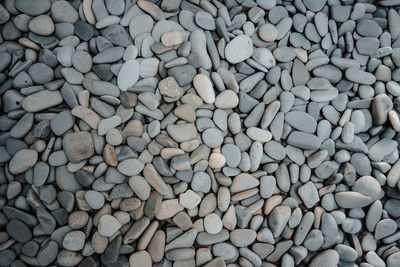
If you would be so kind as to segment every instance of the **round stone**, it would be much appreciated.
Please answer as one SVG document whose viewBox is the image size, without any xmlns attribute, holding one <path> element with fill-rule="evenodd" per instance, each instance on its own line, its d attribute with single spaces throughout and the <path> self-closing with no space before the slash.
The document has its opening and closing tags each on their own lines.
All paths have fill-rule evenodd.
<svg viewBox="0 0 400 267">
<path fill-rule="evenodd" d="M 211 234 L 215 234 L 219 233 L 222 229 L 222 222 L 220 217 L 215 213 L 213 213 L 206 215 L 204 218 L 204 228 L 207 233 Z"/>
<path fill-rule="evenodd" d="M 129 263 L 130 267 L 151 267 L 152 265 L 152 261 L 150 256 L 148 252 L 146 251 L 139 251 L 132 254 L 129 259 Z"/>
<path fill-rule="evenodd" d="M 80 231 L 71 231 L 65 235 L 63 240 L 62 245 L 65 249 L 72 251 L 78 251 L 82 250 L 85 244 L 85 242 L 86 236 L 84 232 Z"/>
<path fill-rule="evenodd" d="M 110 237 L 116 233 L 121 227 L 121 225 L 119 221 L 114 217 L 110 215 L 104 214 L 106 215 L 101 216 L 99 220 L 98 226 L 98 230 L 101 235 L 105 237 Z"/>
<path fill-rule="evenodd" d="M 105 200 L 104 195 L 99 192 L 92 190 L 90 190 L 85 192 L 85 200 L 91 209 L 97 210 L 103 207 L 105 202 Z"/>
<path fill-rule="evenodd" d="M 77 51 L 72 54 L 71 63 L 72 61 L 72 66 L 78 71 L 82 73 L 86 73 L 90 71 L 92 68 L 92 58 L 90 54 L 88 52 L 84 51 Z"/>
<path fill-rule="evenodd" d="M 260 26 L 258 30 L 258 34 L 261 39 L 267 42 L 272 42 L 276 40 L 278 35 L 278 32 L 274 25 L 268 23 Z"/>
<path fill-rule="evenodd" d="M 251 39 L 246 35 L 239 35 L 233 39 L 226 45 L 225 50 L 225 56 L 228 61 L 233 64 L 236 64 L 250 58 L 253 52 L 253 43 Z"/>
<path fill-rule="evenodd" d="M 28 26 L 30 31 L 39 35 L 45 36 L 49 36 L 50 35 L 54 32 L 55 28 L 54 22 L 52 20 L 48 15 L 41 15 L 34 18 L 30 21 Z"/>
<path fill-rule="evenodd" d="M 204 143 L 205 144 L 209 147 L 211 148 L 215 148 L 219 146 L 223 143 L 223 133 L 219 130 L 216 128 L 209 128 L 202 133 L 202 139 Z"/>
</svg>

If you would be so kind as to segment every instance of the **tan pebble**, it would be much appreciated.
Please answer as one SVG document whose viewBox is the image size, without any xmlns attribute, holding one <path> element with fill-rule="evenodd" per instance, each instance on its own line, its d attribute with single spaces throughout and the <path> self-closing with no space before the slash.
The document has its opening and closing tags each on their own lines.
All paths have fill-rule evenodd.
<svg viewBox="0 0 400 267">
<path fill-rule="evenodd" d="M 202 100 L 208 104 L 213 104 L 215 101 L 215 94 L 212 83 L 211 82 L 208 76 L 207 76 L 203 74 L 198 74 L 194 77 L 193 81 L 193 85 L 197 93 L 202 99 Z"/>
<path fill-rule="evenodd" d="M 185 231 L 189 229 L 193 226 L 193 224 L 190 217 L 186 212 L 182 211 L 182 212 L 177 213 L 172 219 L 175 224 L 180 228 Z"/>
<path fill-rule="evenodd" d="M 142 123 L 138 120 L 132 120 L 128 122 L 122 132 L 123 140 L 123 142 L 125 142 L 127 137 L 130 136 L 132 136 L 141 137 L 143 132 L 143 127 Z"/>
<path fill-rule="evenodd" d="M 259 191 L 259 189 L 257 188 L 252 188 L 254 189 L 245 190 L 247 191 L 242 191 L 238 193 L 232 195 L 231 198 L 232 201 L 240 201 L 252 196 L 258 193 Z"/>
<path fill-rule="evenodd" d="M 154 235 L 151 240 L 148 246 L 147 250 L 153 262 L 158 262 L 162 260 L 164 256 L 165 244 L 166 236 L 163 230 L 158 230 Z"/>
<path fill-rule="evenodd" d="M 87 223 L 89 219 L 89 216 L 87 212 L 83 211 L 75 211 L 69 215 L 68 221 L 69 225 L 72 229 L 79 229 L 85 226 Z"/>
<path fill-rule="evenodd" d="M 184 209 L 184 207 L 180 204 L 178 199 L 169 199 L 171 200 L 166 200 L 162 202 L 160 210 L 156 216 L 157 219 L 160 220 L 164 220 L 170 218 L 171 218 L 176 214 Z"/>
<path fill-rule="evenodd" d="M 131 255 L 129 259 L 129 263 L 130 267 L 151 267 L 152 265 L 152 261 L 150 256 L 148 252 L 146 251 L 139 251 L 132 254 Z"/>
<path fill-rule="evenodd" d="M 97 227 L 98 225 L 99 220 L 102 215 L 107 214 L 111 214 L 112 212 L 112 210 L 110 204 L 106 203 L 100 210 L 99 209 L 93 217 L 93 225 Z"/>
<path fill-rule="evenodd" d="M 179 147 L 178 143 L 168 136 L 164 134 L 160 134 L 156 137 L 156 141 L 160 144 L 166 148 L 177 148 Z"/>
<path fill-rule="evenodd" d="M 88 23 L 94 25 L 96 24 L 96 19 L 92 9 L 93 0 L 83 0 L 82 5 L 84 15 Z"/>
<path fill-rule="evenodd" d="M 97 230 L 93 235 L 92 238 L 92 244 L 93 248 L 96 253 L 100 254 L 104 252 L 108 244 L 108 238 L 101 236 Z"/>
<path fill-rule="evenodd" d="M 211 153 L 208 163 L 210 168 L 217 169 L 221 168 L 225 165 L 226 161 L 225 157 L 222 154 L 218 153 Z"/>
<path fill-rule="evenodd" d="M 164 20 L 165 18 L 165 16 L 163 12 L 160 8 L 160 7 L 153 3 L 149 1 L 138 1 L 137 4 L 139 7 L 147 13 L 151 15 L 155 20 Z"/>
<path fill-rule="evenodd" d="M 179 31 L 169 31 L 171 32 L 166 32 L 161 35 L 161 41 L 164 46 L 172 46 L 181 44 L 184 40 L 185 37 L 183 32 Z"/>
<path fill-rule="evenodd" d="M 200 218 L 196 220 L 193 224 L 193 228 L 195 229 L 199 232 L 204 232 L 204 227 L 203 218 Z"/>
<path fill-rule="evenodd" d="M 234 193 L 242 191 L 256 187 L 259 185 L 259 180 L 255 178 L 251 175 L 247 173 L 242 173 L 235 176 L 235 177 L 232 182 L 230 189 L 231 192 Z"/>
<path fill-rule="evenodd" d="M 267 42 L 271 42 L 275 41 L 278 35 L 278 32 L 274 25 L 268 23 L 260 26 L 258 30 L 258 34 L 261 39 Z"/>
<path fill-rule="evenodd" d="M 281 195 L 273 195 L 265 201 L 264 208 L 264 213 L 265 215 L 269 215 L 272 210 L 281 203 L 283 199 Z"/>
<path fill-rule="evenodd" d="M 65 135 L 62 141 L 63 150 L 66 156 L 69 161 L 74 163 L 78 163 L 83 160 L 91 157 L 94 153 L 94 145 L 92 135 L 88 132 L 80 131 L 82 132 L 76 132 Z"/>
<path fill-rule="evenodd" d="M 77 117 L 85 122 L 91 127 L 94 129 L 97 129 L 100 119 L 100 117 L 93 111 L 83 106 L 76 106 L 73 110 L 72 108 L 71 114 L 76 117 Z"/>
<path fill-rule="evenodd" d="M 203 103 L 202 99 L 197 95 L 193 93 L 188 93 L 181 97 L 181 99 L 182 103 L 187 104 L 193 105 L 191 106 L 195 109 L 196 109 L 202 105 Z"/>
<path fill-rule="evenodd" d="M 184 120 L 188 122 L 195 122 L 196 118 L 195 110 L 194 109 L 191 105 L 187 104 L 182 104 L 184 105 L 179 105 L 179 106 L 175 108 L 174 113 L 177 117 Z"/>
<path fill-rule="evenodd" d="M 186 152 L 181 149 L 177 148 L 165 148 L 163 149 L 162 149 L 160 154 L 162 158 L 168 160 L 175 156 L 180 155 L 186 154 L 184 153 Z"/>
<path fill-rule="evenodd" d="M 228 209 L 230 202 L 230 198 L 231 196 L 228 187 L 221 187 L 218 189 L 217 196 L 217 201 L 218 209 L 224 212 Z"/>
<path fill-rule="evenodd" d="M 103 156 L 106 163 L 110 166 L 114 166 L 114 167 L 118 165 L 118 161 L 117 156 L 115 151 L 114 146 L 110 145 L 111 144 L 106 144 L 104 147 L 103 152 Z"/>
<path fill-rule="evenodd" d="M 235 229 L 236 227 L 237 220 L 236 215 L 235 209 L 233 205 L 231 205 L 225 213 L 222 219 L 222 224 L 223 222 L 224 227 L 231 231 Z"/>
<path fill-rule="evenodd" d="M 125 211 L 131 211 L 136 209 L 140 207 L 141 203 L 140 199 L 136 198 L 126 198 L 128 199 L 123 199 L 120 204 L 120 210 Z"/>
<path fill-rule="evenodd" d="M 222 229 L 222 222 L 220 217 L 215 213 L 213 213 L 206 215 L 204 218 L 204 230 L 210 234 L 215 234 L 219 233 Z"/>
<path fill-rule="evenodd" d="M 400 121 L 398 116 L 396 112 L 392 110 L 390 112 L 389 110 L 388 117 L 391 123 L 393 129 L 397 132 L 399 132 L 400 130 Z"/>
<path fill-rule="evenodd" d="M 147 228 L 138 241 L 137 245 L 137 249 L 140 250 L 145 250 L 149 244 L 159 225 L 159 222 L 157 221 L 153 221 Z"/>
<path fill-rule="evenodd" d="M 180 144 L 180 148 L 186 152 L 191 152 L 195 150 L 195 149 L 199 147 L 200 143 L 201 142 L 197 139 L 193 139 L 191 140 L 190 140 L 183 142 Z"/>
</svg>

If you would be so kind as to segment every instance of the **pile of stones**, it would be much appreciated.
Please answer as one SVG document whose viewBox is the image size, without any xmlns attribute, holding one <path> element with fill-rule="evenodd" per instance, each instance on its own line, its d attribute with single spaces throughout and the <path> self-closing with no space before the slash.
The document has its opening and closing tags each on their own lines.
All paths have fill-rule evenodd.
<svg viewBox="0 0 400 267">
<path fill-rule="evenodd" d="M 400 266 L 400 163 L 398 145 L 400 126 L 400 0 L 394 0 L 72 0 L 3 0 L 0 8 L 0 266 L 116 266 L 149 267 L 320 266 Z"/>
</svg>

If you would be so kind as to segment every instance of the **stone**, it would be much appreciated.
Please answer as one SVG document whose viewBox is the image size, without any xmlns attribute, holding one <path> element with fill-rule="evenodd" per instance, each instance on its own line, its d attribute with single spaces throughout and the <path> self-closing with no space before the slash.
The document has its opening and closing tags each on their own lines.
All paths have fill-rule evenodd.
<svg viewBox="0 0 400 267">
<path fill-rule="evenodd" d="M 110 215 L 105 214 L 100 217 L 98 224 L 98 230 L 100 234 L 101 235 L 105 237 L 110 237 L 116 233 L 121 227 L 121 225 L 119 221 L 114 217 Z"/>
<path fill-rule="evenodd" d="M 204 217 L 204 228 L 207 233 L 211 234 L 215 234 L 219 233 L 222 229 L 222 223 L 221 219 L 217 214 L 213 213 L 209 214 Z"/>
<path fill-rule="evenodd" d="M 247 36 L 245 35 L 239 35 L 233 39 L 226 45 L 225 50 L 225 56 L 228 61 L 233 64 L 236 64 L 245 60 L 251 56 L 253 52 L 253 43 L 251 39 Z"/>
<path fill-rule="evenodd" d="M 39 35 L 45 36 L 49 36 L 50 35 L 54 32 L 55 28 L 54 22 L 52 20 L 48 15 L 41 15 L 34 18 L 30 21 L 28 26 L 30 31 Z"/>
<path fill-rule="evenodd" d="M 125 62 L 122 66 L 118 74 L 117 83 L 119 88 L 123 91 L 127 91 L 127 89 L 135 85 L 139 78 L 140 68 L 138 61 L 134 59 Z"/>
<path fill-rule="evenodd" d="M 9 163 L 9 169 L 12 174 L 20 174 L 30 169 L 34 166 L 38 159 L 38 154 L 35 150 L 29 149 L 22 149 L 17 152 L 11 159 Z"/>
<path fill-rule="evenodd" d="M 65 136 L 62 141 L 63 146 L 65 154 L 68 160 L 74 163 L 77 163 L 92 156 L 94 153 L 94 148 L 93 139 L 89 132 L 77 132 L 75 133 L 71 133 Z"/>
<path fill-rule="evenodd" d="M 62 246 L 66 249 L 73 251 L 79 251 L 84 248 L 86 236 L 84 232 L 80 231 L 71 231 L 65 235 L 63 239 Z"/>
<path fill-rule="evenodd" d="M 194 77 L 193 84 L 193 85 L 197 93 L 203 100 L 205 102 L 208 104 L 211 104 L 215 102 L 215 94 L 210 79 L 206 76 L 202 74 L 198 74 Z"/>
<path fill-rule="evenodd" d="M 55 91 L 43 90 L 36 93 L 32 94 L 28 96 L 22 101 L 22 108 L 28 112 L 38 112 L 58 105 L 62 103 L 63 99 L 59 91 Z"/>
</svg>

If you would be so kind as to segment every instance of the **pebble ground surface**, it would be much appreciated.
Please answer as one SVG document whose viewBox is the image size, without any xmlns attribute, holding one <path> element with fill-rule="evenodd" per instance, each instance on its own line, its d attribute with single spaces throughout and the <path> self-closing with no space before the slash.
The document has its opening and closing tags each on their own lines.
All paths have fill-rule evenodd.
<svg viewBox="0 0 400 267">
<path fill-rule="evenodd" d="M 227 266 L 400 267 L 400 164 L 399 154 L 400 122 L 400 0 L 126 0 L 2 0 L 0 7 L 0 266 L 39 266 L 222 267 Z"/>
</svg>

